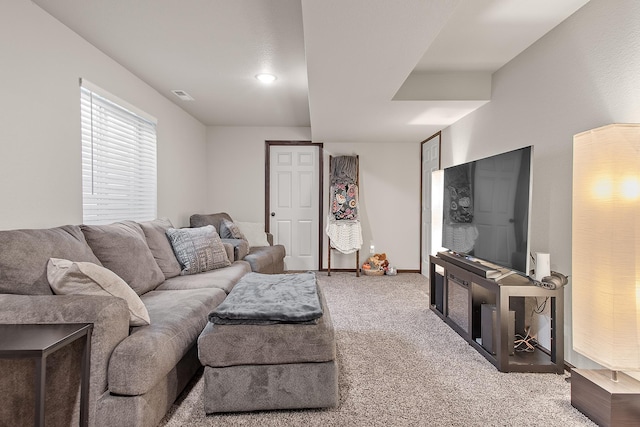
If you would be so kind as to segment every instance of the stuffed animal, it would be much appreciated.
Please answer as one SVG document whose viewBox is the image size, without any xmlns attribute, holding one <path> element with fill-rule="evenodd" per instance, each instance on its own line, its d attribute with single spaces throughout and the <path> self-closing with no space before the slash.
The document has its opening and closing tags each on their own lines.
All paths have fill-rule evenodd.
<svg viewBox="0 0 640 427">
<path fill-rule="evenodd" d="M 386 253 L 381 253 L 379 254 L 375 254 L 371 256 L 367 259 L 363 265 L 363 269 L 380 270 L 385 270 L 389 265 L 386 255 Z"/>
</svg>

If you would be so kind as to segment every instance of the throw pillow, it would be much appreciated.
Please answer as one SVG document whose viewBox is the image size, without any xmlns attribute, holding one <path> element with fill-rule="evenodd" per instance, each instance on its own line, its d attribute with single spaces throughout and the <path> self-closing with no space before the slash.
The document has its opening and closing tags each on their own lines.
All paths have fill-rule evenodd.
<svg viewBox="0 0 640 427">
<path fill-rule="evenodd" d="M 232 221 L 226 219 L 222 219 L 220 227 L 220 237 L 224 239 L 238 239 L 247 240 L 247 239 L 237 225 Z"/>
<path fill-rule="evenodd" d="M 247 239 L 250 247 L 270 246 L 265 232 L 263 223 L 241 222 L 236 222 L 236 224 L 240 230 Z"/>
<path fill-rule="evenodd" d="M 210 225 L 205 227 L 180 229 L 171 228 L 167 229 L 166 233 L 170 241 L 177 259 L 182 266 L 181 275 L 185 275 L 194 274 L 231 265 L 225 248 L 214 226 Z"/>
<path fill-rule="evenodd" d="M 124 221 L 107 225 L 80 225 L 87 242 L 102 265 L 115 273 L 125 281 L 139 296 L 154 289 L 165 280 L 164 274 L 158 265 L 147 243 L 144 233 L 139 225 L 132 221 Z"/>
<path fill-rule="evenodd" d="M 54 293 L 58 295 L 69 295 L 73 294 L 107 296 L 114 296 L 124 299 L 127 303 L 130 315 L 130 326 L 142 326 L 150 324 L 150 318 L 147 310 L 140 298 L 126 282 L 110 270 L 90 262 L 73 262 L 69 260 L 56 258 L 50 258 L 47 267 L 47 278 Z"/>
</svg>

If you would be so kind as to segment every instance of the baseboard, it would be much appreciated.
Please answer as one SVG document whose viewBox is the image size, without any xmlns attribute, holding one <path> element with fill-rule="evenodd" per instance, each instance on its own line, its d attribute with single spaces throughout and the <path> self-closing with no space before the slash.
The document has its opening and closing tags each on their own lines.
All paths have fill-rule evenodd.
<svg viewBox="0 0 640 427">
<path fill-rule="evenodd" d="M 355 268 L 331 268 L 331 272 L 356 272 Z M 399 273 L 420 273 L 422 272 L 418 269 L 400 269 L 396 271 Z M 329 271 L 325 268 L 322 269 L 317 271 L 319 271 L 324 272 Z"/>
</svg>

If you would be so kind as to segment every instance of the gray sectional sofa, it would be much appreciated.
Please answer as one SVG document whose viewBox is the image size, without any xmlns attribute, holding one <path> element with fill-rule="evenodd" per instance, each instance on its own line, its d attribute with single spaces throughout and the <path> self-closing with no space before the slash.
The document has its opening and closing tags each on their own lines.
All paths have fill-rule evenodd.
<svg viewBox="0 0 640 427">
<path fill-rule="evenodd" d="M 200 366 L 197 351 L 197 339 L 206 325 L 209 312 L 223 301 L 235 284 L 255 266 L 261 272 L 282 272 L 284 253 L 280 248 L 248 251 L 249 260 L 235 259 L 234 243 L 223 243 L 227 266 L 195 274 L 181 276 L 181 267 L 165 232 L 172 227 L 170 222 L 161 219 L 139 223 L 127 221 L 101 226 L 70 225 L 47 229 L 0 231 L 0 324 L 67 323 L 93 323 L 90 387 L 89 424 L 93 426 L 156 426 Z M 48 265 L 51 258 L 70 260 L 75 264 L 90 263 L 114 273 L 132 289 L 142 302 L 148 314 L 149 325 L 131 326 L 132 306 L 120 297 L 82 294 L 56 295 L 51 289 Z M 49 356 L 47 367 L 46 402 L 47 425 L 77 425 L 79 406 L 79 378 L 81 349 L 79 341 Z M 25 360 L 0 359 L 0 393 L 4 401 L 0 408 L 0 425 L 33 425 L 33 363 Z"/>
</svg>

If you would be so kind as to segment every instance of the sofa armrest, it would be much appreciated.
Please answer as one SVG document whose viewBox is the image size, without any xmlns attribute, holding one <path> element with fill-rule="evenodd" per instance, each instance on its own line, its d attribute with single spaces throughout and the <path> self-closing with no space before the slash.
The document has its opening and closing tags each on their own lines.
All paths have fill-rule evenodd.
<svg viewBox="0 0 640 427">
<path fill-rule="evenodd" d="M 245 257 L 245 261 L 249 262 L 252 271 L 254 272 L 268 274 L 279 274 L 284 273 L 284 259 L 286 255 L 286 248 L 282 245 L 279 244 L 270 246 L 251 247 L 249 254 Z"/>
<path fill-rule="evenodd" d="M 73 323 L 93 323 L 94 327 L 91 340 L 91 364 L 89 410 L 90 425 L 92 425 L 95 413 L 96 401 L 107 389 L 107 372 L 109 359 L 114 349 L 129 333 L 129 313 L 126 301 L 120 298 L 107 296 L 65 295 L 30 296 L 26 295 L 0 294 L 0 324 Z M 48 369 L 69 369 L 69 366 L 50 366 Z M 10 396 L 15 390 L 3 390 L 1 394 Z M 68 404 L 66 399 L 61 399 L 60 405 Z M 24 372 L 27 379 L 32 373 Z M 77 405 L 79 400 L 75 400 L 72 404 Z M 7 386 L 0 384 L 0 390 Z M 30 383 L 27 390 L 32 390 Z"/>
</svg>

